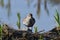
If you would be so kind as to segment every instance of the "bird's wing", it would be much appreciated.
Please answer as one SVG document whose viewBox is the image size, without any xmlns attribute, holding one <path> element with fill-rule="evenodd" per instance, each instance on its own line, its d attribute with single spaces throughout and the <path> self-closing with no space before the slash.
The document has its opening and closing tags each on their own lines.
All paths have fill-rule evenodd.
<svg viewBox="0 0 60 40">
<path fill-rule="evenodd" d="M 35 21 L 35 20 L 36 19 L 32 18 L 29 20 L 30 24 L 28 24 L 32 27 L 34 25 Z"/>
<path fill-rule="evenodd" d="M 30 24 L 29 23 L 29 19 L 26 18 L 26 16 L 23 20 L 23 24 L 26 25 Z"/>
</svg>

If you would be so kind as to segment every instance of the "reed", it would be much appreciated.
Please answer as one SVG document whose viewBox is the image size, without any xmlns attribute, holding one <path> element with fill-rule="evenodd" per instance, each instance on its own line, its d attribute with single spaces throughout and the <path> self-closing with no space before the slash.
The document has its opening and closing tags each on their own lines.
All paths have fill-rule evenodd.
<svg viewBox="0 0 60 40">
<path fill-rule="evenodd" d="M 2 40 L 2 28 L 0 23 L 0 40 Z"/>
<path fill-rule="evenodd" d="M 20 29 L 20 22 L 21 16 L 20 18 L 20 13 L 17 13 L 18 20 L 17 23 L 18 28 Z"/>
</svg>

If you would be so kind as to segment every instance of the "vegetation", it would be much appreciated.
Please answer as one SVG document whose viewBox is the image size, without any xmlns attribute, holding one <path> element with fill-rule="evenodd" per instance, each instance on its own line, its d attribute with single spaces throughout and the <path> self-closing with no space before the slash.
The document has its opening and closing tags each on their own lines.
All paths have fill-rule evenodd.
<svg viewBox="0 0 60 40">
<path fill-rule="evenodd" d="M 0 0 L 0 5 L 2 8 L 6 6 L 8 12 L 8 18 L 10 16 L 10 12 L 11 12 L 11 3 L 10 0 L 8 0 L 8 3 L 6 5 L 4 4 L 4 0 Z M 37 11 L 36 12 L 38 16 L 40 16 L 40 11 L 41 11 L 41 0 L 37 0 L 37 3 L 36 4 L 37 4 Z M 56 15 L 54 17 L 57 23 L 58 23 L 58 27 L 60 27 L 60 16 L 57 10 L 56 10 Z M 37 26 L 33 28 L 35 29 L 35 33 L 37 33 L 37 35 L 39 35 L 39 40 L 43 40 L 44 37 L 43 36 L 45 36 L 42 34 L 39 35 Z M 17 13 L 17 18 L 18 18 L 18 20 L 16 24 L 17 24 L 18 27 L 20 29 L 21 23 L 20 24 L 21 16 L 20 16 L 20 13 Z M 48 15 L 49 15 L 49 11 L 47 7 L 47 0 L 44 0 L 44 7 Z M 20 36 L 18 35 L 20 32 L 15 30 L 15 29 L 14 32 L 13 31 L 10 37 L 12 36 L 12 37 L 14 36 L 17 35 L 17 37 Z M 59 4 L 60 3 L 60 0 L 50 0 L 52 3 Z M 2 34 L 2 28 L 0 24 L 0 40 L 1 40 L 1 37 L 3 37 L 1 35 Z M 31 3 L 30 3 L 30 0 L 27 0 L 28 3 L 28 7 L 30 7 Z M 60 34 L 60 31 L 58 30 L 58 33 Z M 10 30 L 6 30 L 10 32 L 11 29 Z M 33 5 L 36 8 L 35 4 Z M 34 0 L 31 1 L 31 2 L 33 1 L 34 2 Z M 18 32 L 17 34 L 16 32 Z M 28 36 L 29 37 L 30 34 Z M 35 37 L 36 34 L 34 36 Z M 14 35 L 14 34 L 16 34 Z M 45 33 L 44 34 L 45 34 Z M 9 35 L 8 36 L 9 36 Z"/>
<path fill-rule="evenodd" d="M 57 31 L 60 27 L 60 16 L 57 10 L 56 11 L 56 15 L 54 17 L 56 21 L 58 24 Z M 60 34 L 59 30 L 58 33 Z"/>
<path fill-rule="evenodd" d="M 2 34 L 2 28 L 0 23 L 0 40 L 1 40 Z"/>
<path fill-rule="evenodd" d="M 35 33 L 39 34 L 38 31 L 38 29 L 36 25 L 34 28 Z M 39 36 L 39 40 L 43 40 L 43 34 L 42 34 L 40 35 Z"/>
<path fill-rule="evenodd" d="M 57 10 L 56 11 L 56 15 L 54 17 L 56 21 L 57 22 L 59 27 L 60 27 L 60 16 Z"/>
<path fill-rule="evenodd" d="M 39 32 L 38 31 L 37 27 L 34 27 L 34 28 L 35 33 Z"/>
<path fill-rule="evenodd" d="M 18 28 L 20 29 L 20 22 L 21 16 L 20 18 L 20 13 L 17 13 L 18 20 L 17 23 Z"/>
</svg>

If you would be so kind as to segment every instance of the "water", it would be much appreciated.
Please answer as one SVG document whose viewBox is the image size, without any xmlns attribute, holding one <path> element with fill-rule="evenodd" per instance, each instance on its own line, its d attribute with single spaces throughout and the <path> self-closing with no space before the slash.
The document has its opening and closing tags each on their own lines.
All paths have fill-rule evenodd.
<svg viewBox="0 0 60 40">
<path fill-rule="evenodd" d="M 37 0 L 34 0 L 34 2 L 30 4 L 30 7 L 28 9 L 27 2 L 26 0 L 11 0 L 11 13 L 10 11 L 11 14 L 9 20 L 8 19 L 7 15 L 7 11 L 6 7 L 2 8 L 0 5 L 0 18 L 3 22 L 9 24 L 10 26 L 11 24 L 14 29 L 18 29 L 17 24 L 16 26 L 17 19 L 18 21 L 17 17 L 17 13 L 20 12 L 21 16 L 21 30 L 22 28 L 25 29 L 27 28 L 23 25 L 22 21 L 23 19 L 24 18 L 28 15 L 26 14 L 32 13 L 34 17 L 36 20 L 36 22 L 34 26 L 37 26 L 38 27 L 38 31 L 45 30 L 45 32 L 46 32 L 52 29 L 56 26 L 57 26 L 57 25 L 54 18 L 55 13 L 56 9 L 57 9 L 59 13 L 60 7 L 59 9 L 60 5 L 59 3 L 59 5 L 55 5 L 51 4 L 48 0 L 47 5 L 47 7 L 49 11 L 49 15 L 51 16 L 48 16 L 46 10 L 44 8 L 44 0 L 41 1 L 41 7 L 40 18 L 37 17 L 36 9 L 37 11 L 36 7 L 32 6 L 36 3 L 37 3 Z M 8 2 L 7 0 L 4 0 L 4 1 L 5 6 Z M 34 32 L 34 29 L 33 30 Z"/>
</svg>

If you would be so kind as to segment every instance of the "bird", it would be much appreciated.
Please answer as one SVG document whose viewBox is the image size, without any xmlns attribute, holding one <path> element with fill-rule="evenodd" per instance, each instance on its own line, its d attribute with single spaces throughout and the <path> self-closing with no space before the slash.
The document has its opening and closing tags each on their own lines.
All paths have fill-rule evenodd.
<svg viewBox="0 0 60 40">
<path fill-rule="evenodd" d="M 35 23 L 35 19 L 33 17 L 32 13 L 30 13 L 23 19 L 23 23 L 28 29 L 29 30 L 30 26 L 32 28 Z M 31 30 L 32 30 L 32 29 L 31 28 Z"/>
</svg>

